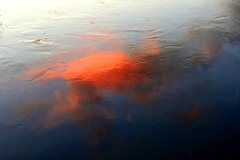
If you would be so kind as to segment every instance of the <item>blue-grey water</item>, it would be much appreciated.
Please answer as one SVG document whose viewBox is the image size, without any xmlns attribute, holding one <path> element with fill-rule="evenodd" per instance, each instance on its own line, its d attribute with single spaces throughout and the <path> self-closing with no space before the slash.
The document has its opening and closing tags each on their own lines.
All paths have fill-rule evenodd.
<svg viewBox="0 0 240 160">
<path fill-rule="evenodd" d="M 83 1 L 77 0 L 0 0 L 0 160 L 47 160 L 51 159 L 62 160 L 92 160 L 173 159 L 234 159 L 240 156 L 240 0 L 93 0 Z"/>
</svg>

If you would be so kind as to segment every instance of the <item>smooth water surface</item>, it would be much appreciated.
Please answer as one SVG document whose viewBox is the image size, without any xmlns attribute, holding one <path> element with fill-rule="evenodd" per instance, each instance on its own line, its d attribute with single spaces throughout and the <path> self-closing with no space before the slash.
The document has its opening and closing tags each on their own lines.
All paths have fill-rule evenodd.
<svg viewBox="0 0 240 160">
<path fill-rule="evenodd" d="M 167 0 L 67 0 L 0 0 L 0 159 L 6 160 L 24 159 L 28 160 L 71 159 L 107 159 L 111 160 L 124 159 L 215 159 L 221 157 L 230 158 L 239 156 L 240 150 L 240 40 L 240 0 L 234 0 Z"/>
</svg>

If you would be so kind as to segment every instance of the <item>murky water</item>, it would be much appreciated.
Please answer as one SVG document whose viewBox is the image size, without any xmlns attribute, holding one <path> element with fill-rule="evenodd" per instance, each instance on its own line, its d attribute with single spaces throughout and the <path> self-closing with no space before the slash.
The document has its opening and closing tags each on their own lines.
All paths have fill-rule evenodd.
<svg viewBox="0 0 240 160">
<path fill-rule="evenodd" d="M 100 159 L 204 159 L 224 157 L 239 156 L 240 150 L 240 117 L 240 7 L 240 0 L 225 1 L 221 0 L 183 0 L 179 1 L 169 0 L 90 0 L 86 1 L 72 0 L 0 0 L 0 133 L 0 159 Z"/>
</svg>

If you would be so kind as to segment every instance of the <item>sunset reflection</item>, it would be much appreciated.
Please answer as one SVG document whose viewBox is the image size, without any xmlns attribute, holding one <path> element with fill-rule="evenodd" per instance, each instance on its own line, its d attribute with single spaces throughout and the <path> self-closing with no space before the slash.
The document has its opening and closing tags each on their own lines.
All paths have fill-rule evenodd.
<svg viewBox="0 0 240 160">
<path fill-rule="evenodd" d="M 116 116 L 115 111 L 103 106 L 102 101 L 105 97 L 105 94 L 111 94 L 114 98 L 114 94 L 121 95 L 129 97 L 128 101 L 132 103 L 143 104 L 147 106 L 160 96 L 158 92 L 158 86 L 163 82 L 161 75 L 153 81 L 151 80 L 150 76 L 157 73 L 153 72 L 155 65 L 154 60 L 161 51 L 159 40 L 147 40 L 142 42 L 141 48 L 136 49 L 130 53 L 122 49 L 113 50 L 96 49 L 98 48 L 90 49 L 86 56 L 82 57 L 73 59 L 63 64 L 60 63 L 52 64 L 46 68 L 34 67 L 27 71 L 26 76 L 31 79 L 33 78 L 40 82 L 45 82 L 45 83 L 59 79 L 65 80 L 69 86 L 69 90 L 67 92 L 55 91 L 55 101 L 52 105 L 54 106 L 47 114 L 46 121 L 43 125 L 47 128 L 57 126 L 67 119 L 77 123 L 96 117 L 102 116 L 108 119 L 114 119 Z M 104 36 L 90 35 L 84 37 L 87 39 L 93 39 L 93 41 L 104 41 L 110 45 L 120 41 Z M 129 115 L 126 115 L 126 120 L 129 120 Z M 76 54 L 82 54 L 79 50 Z M 149 48 L 149 53 L 147 49 L 147 48 Z M 81 51 L 85 52 L 86 50 Z"/>
<path fill-rule="evenodd" d="M 213 59 L 218 55 L 221 50 L 221 44 L 214 40 L 209 40 L 202 44 L 198 51 L 200 53 L 191 58 L 190 67 L 183 71 L 179 70 L 179 66 L 185 63 L 179 56 L 178 50 L 174 51 L 176 54 L 166 52 L 162 52 L 161 43 L 158 39 L 146 39 L 140 40 L 140 44 L 138 48 L 127 49 L 127 43 L 122 40 L 112 38 L 112 37 L 101 35 L 84 35 L 83 37 L 86 41 L 95 43 L 94 48 L 82 49 L 75 52 L 71 51 L 67 54 L 55 58 L 47 67 L 45 62 L 41 62 L 46 66 L 37 65 L 26 72 L 25 78 L 36 81 L 38 83 L 42 83 L 46 84 L 60 79 L 67 83 L 68 89 L 67 91 L 56 90 L 53 92 L 55 99 L 49 104 L 53 106 L 46 113 L 45 120 L 43 124 L 44 128 L 51 128 L 61 124 L 63 122 L 69 120 L 77 124 L 98 117 L 103 117 L 107 119 L 115 119 L 119 115 L 113 107 L 114 105 L 108 100 L 109 96 L 113 98 L 121 96 L 125 98 L 126 102 L 130 104 L 136 104 L 148 107 L 149 113 L 152 114 L 151 105 L 163 95 L 162 87 L 167 85 L 171 81 L 182 78 L 185 73 L 195 70 L 197 65 L 205 65 L 212 62 L 205 61 Z M 196 119 L 201 111 L 198 107 L 194 107 L 191 111 L 187 112 L 185 118 L 179 120 L 187 123 Z M 125 113 L 126 121 L 130 121 L 132 117 L 131 113 Z M 161 58 L 161 63 L 158 62 Z M 172 54 L 173 57 L 168 56 Z M 73 55 L 72 57 L 69 53 Z M 175 59 L 178 61 L 173 61 Z"/>
<path fill-rule="evenodd" d="M 188 0 L 65 0 L 0 0 L 0 136 L 0 160 L 35 159 L 79 160 L 172 159 L 218 159 L 239 154 L 240 138 L 240 121 L 239 117 L 240 109 L 240 17 L 240 0 L 202 0 L 198 1 Z"/>
<path fill-rule="evenodd" d="M 143 77 L 144 75 L 138 74 L 141 70 L 141 66 L 137 64 L 132 60 L 126 56 L 124 52 L 118 51 L 111 53 L 107 54 L 103 54 L 99 53 L 95 55 L 76 60 L 75 60 L 69 64 L 65 72 L 60 77 L 66 80 L 71 81 L 78 81 L 90 82 L 94 87 L 101 88 L 108 88 L 114 91 L 115 90 L 120 87 L 123 86 L 129 87 L 139 82 Z"/>
</svg>

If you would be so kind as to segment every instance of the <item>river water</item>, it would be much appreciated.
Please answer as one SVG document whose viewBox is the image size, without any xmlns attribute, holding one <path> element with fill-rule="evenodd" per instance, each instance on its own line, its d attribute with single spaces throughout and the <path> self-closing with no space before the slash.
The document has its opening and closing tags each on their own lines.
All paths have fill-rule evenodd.
<svg viewBox="0 0 240 160">
<path fill-rule="evenodd" d="M 240 40 L 240 0 L 234 0 L 167 0 L 90 0 L 86 1 L 72 0 L 0 0 L 0 159 L 7 160 L 24 159 L 28 160 L 71 159 L 107 159 L 111 160 L 142 159 L 215 159 L 223 157 L 230 159 L 234 156 L 239 156 L 240 150 Z"/>
</svg>

